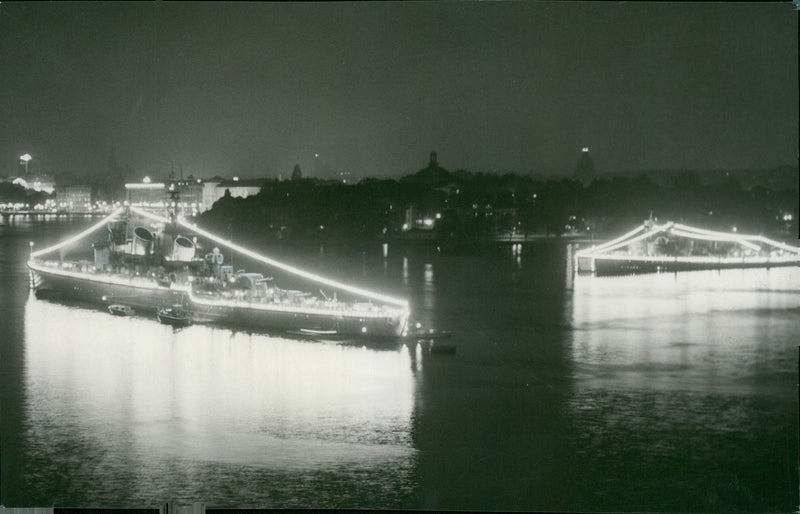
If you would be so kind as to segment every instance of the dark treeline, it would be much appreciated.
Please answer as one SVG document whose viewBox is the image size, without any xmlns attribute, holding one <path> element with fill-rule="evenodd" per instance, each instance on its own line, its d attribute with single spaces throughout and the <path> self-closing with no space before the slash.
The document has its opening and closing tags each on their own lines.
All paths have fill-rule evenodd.
<svg viewBox="0 0 800 514">
<path fill-rule="evenodd" d="M 0 203 L 17 204 L 27 204 L 30 208 L 37 204 L 42 203 L 47 199 L 51 197 L 49 194 L 25 188 L 19 185 L 8 182 L 0 182 Z"/>
<path fill-rule="evenodd" d="M 596 178 L 587 184 L 567 178 L 536 179 L 527 175 L 460 172 L 440 169 L 427 170 L 395 180 L 366 179 L 354 185 L 306 179 L 270 182 L 256 195 L 245 198 L 224 197 L 199 218 L 200 223 L 223 233 L 234 232 L 253 241 L 283 241 L 289 244 L 306 241 L 352 242 L 424 234 L 429 238 L 457 241 L 486 241 L 507 236 L 579 234 L 610 237 L 633 228 L 652 214 L 661 221 L 673 220 L 710 229 L 777 236 L 785 240 L 797 237 L 798 187 L 771 189 L 763 185 L 744 187 L 735 178 L 704 185 L 695 172 L 678 173 L 668 184 L 656 184 L 647 176 Z"/>
</svg>

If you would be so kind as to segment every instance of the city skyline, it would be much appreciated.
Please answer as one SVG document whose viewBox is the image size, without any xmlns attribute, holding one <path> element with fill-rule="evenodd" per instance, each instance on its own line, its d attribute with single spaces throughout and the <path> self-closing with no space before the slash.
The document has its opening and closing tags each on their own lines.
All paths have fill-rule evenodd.
<svg viewBox="0 0 800 514">
<path fill-rule="evenodd" d="M 326 169 L 364 176 L 399 177 L 423 168 L 432 149 L 449 170 L 573 173 L 583 147 L 590 148 L 599 174 L 640 169 L 724 169 L 765 168 L 796 163 L 798 157 L 797 14 L 791 3 L 725 4 L 447 2 L 193 4 L 191 3 L 16 3 L 0 5 L 1 108 L 6 115 L 0 127 L 0 176 L 17 174 L 19 155 L 32 154 L 32 166 L 47 172 L 104 172 L 112 147 L 117 162 L 141 175 L 183 168 L 187 175 L 289 176 L 296 163 L 307 176 Z"/>
</svg>

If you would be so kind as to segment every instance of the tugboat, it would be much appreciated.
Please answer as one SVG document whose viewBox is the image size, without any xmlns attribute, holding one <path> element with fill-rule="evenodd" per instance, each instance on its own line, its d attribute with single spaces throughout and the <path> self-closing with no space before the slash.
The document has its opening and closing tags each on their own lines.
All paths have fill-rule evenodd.
<svg viewBox="0 0 800 514">
<path fill-rule="evenodd" d="M 55 296 L 78 297 L 86 301 L 108 304 L 122 303 L 141 312 L 157 312 L 160 306 L 180 304 L 193 323 L 213 323 L 283 331 L 328 332 L 357 337 L 398 337 L 405 333 L 410 310 L 406 300 L 347 284 L 297 268 L 240 246 L 204 230 L 171 213 L 170 219 L 132 206 L 120 208 L 89 228 L 51 247 L 31 252 L 27 265 L 32 275 L 31 282 L 37 293 L 49 291 Z M 278 270 L 326 288 L 333 294 L 316 294 L 278 287 L 271 277 L 226 266 L 221 247 Z M 96 232 L 103 234 L 92 243 L 94 259 L 68 259 L 64 253 L 64 247 L 91 236 Z M 56 258 L 46 259 L 52 253 Z"/>
</svg>

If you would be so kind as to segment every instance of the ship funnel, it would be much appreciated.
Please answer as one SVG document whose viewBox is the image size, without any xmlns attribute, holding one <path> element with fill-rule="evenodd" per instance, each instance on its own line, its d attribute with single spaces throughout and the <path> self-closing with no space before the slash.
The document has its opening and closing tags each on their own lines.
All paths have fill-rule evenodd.
<svg viewBox="0 0 800 514">
<path fill-rule="evenodd" d="M 195 245 L 192 240 L 184 236 L 177 236 L 174 241 L 171 261 L 190 261 L 194 258 L 195 252 Z"/>
<path fill-rule="evenodd" d="M 154 237 L 150 231 L 144 227 L 139 226 L 134 228 L 134 233 L 132 249 L 132 254 L 137 255 L 150 255 L 153 247 Z"/>
</svg>

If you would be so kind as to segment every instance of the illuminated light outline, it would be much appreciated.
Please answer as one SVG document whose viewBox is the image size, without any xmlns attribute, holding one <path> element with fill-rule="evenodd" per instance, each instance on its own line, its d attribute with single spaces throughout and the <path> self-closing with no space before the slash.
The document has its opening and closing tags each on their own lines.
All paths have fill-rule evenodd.
<svg viewBox="0 0 800 514">
<path fill-rule="evenodd" d="M 766 264 L 783 263 L 800 263 L 800 257 L 785 256 L 767 257 L 740 257 L 736 258 L 722 257 L 688 256 L 677 256 L 673 257 L 665 256 L 640 256 L 636 257 L 625 255 L 603 255 L 597 258 L 605 260 L 624 260 L 642 262 L 656 262 L 673 263 L 678 262 L 701 263 L 762 263 Z"/>
<path fill-rule="evenodd" d="M 143 277 L 131 277 L 127 280 L 110 277 L 100 277 L 89 273 L 51 268 L 45 265 L 29 261 L 28 265 L 31 269 L 40 273 L 72 278 L 105 284 L 168 292 L 173 291 L 187 294 L 190 301 L 194 304 L 266 311 L 317 315 L 329 317 L 333 315 L 343 318 L 354 318 L 391 319 L 396 316 L 407 314 L 402 310 L 391 310 L 379 306 L 380 312 L 364 311 L 356 309 L 352 304 L 344 304 L 339 308 L 332 307 L 325 309 L 283 305 L 275 303 L 268 303 L 264 304 L 235 300 L 211 300 L 198 297 L 192 293 L 191 289 L 174 284 L 169 287 L 159 285 L 155 282 Z"/>
<path fill-rule="evenodd" d="M 603 260 L 672 263 L 678 262 L 704 264 L 748 264 L 752 265 L 761 264 L 765 265 L 800 264 L 800 248 L 790 246 L 767 238 L 763 236 L 752 236 L 701 229 L 680 224 L 670 222 L 659 226 L 654 226 L 652 230 L 631 239 L 629 238 L 646 228 L 646 223 L 624 235 L 595 247 L 575 252 L 576 269 L 589 268 L 595 272 L 595 260 L 599 259 Z M 661 256 L 644 256 L 614 255 L 606 253 L 659 233 L 668 231 L 678 237 L 685 237 L 706 240 L 726 241 L 741 245 L 757 252 L 761 252 L 762 248 L 753 243 L 762 243 L 794 254 L 794 256 L 745 256 L 733 258 L 729 257 L 677 256 L 673 257 Z M 584 266 L 581 265 L 581 259 L 584 259 Z M 585 259 L 591 259 L 587 265 Z"/>
<path fill-rule="evenodd" d="M 760 235 L 744 235 L 738 234 L 734 235 L 721 232 L 717 232 L 699 228 L 691 227 L 685 225 L 675 224 L 675 227 L 685 230 L 692 231 L 702 234 L 716 235 L 732 237 L 736 238 L 738 240 L 757 241 L 783 249 L 795 253 L 800 254 L 800 248 L 794 247 L 765 237 Z"/>
<path fill-rule="evenodd" d="M 620 242 L 616 244 L 606 248 L 602 251 L 611 251 L 623 246 L 625 246 L 638 241 L 646 238 L 658 233 L 662 232 L 671 226 L 671 223 L 668 224 L 657 226 L 650 230 L 650 231 L 640 235 L 628 240 Z M 593 252 L 591 255 L 595 254 Z"/>
<path fill-rule="evenodd" d="M 163 189 L 166 185 L 163 183 L 134 183 L 130 184 L 125 184 L 126 189 Z"/>
<path fill-rule="evenodd" d="M 790 246 L 762 236 L 733 234 L 697 228 L 671 222 L 655 227 L 651 231 L 629 240 L 625 240 L 645 228 L 644 225 L 620 237 L 597 246 L 576 252 L 574 257 L 607 257 L 608 255 L 599 252 L 608 252 L 640 240 L 654 234 L 672 229 L 673 234 L 683 237 L 708 240 L 727 241 L 737 243 L 756 251 L 763 250 L 752 242 L 756 241 L 796 254 L 800 256 L 800 248 Z M 625 257 L 637 259 L 642 257 Z"/>
<path fill-rule="evenodd" d="M 790 252 L 800 255 L 800 248 L 795 247 L 778 242 L 767 238 L 762 236 L 755 236 L 755 239 L 765 243 Z"/>
<path fill-rule="evenodd" d="M 120 207 L 104 219 L 80 233 L 72 237 L 58 243 L 50 247 L 30 253 L 31 257 L 34 258 L 51 252 L 57 250 L 82 238 L 101 227 L 121 213 L 125 208 Z"/>
<path fill-rule="evenodd" d="M 179 218 L 176 222 L 200 235 L 249 257 L 288 272 L 319 283 L 358 295 L 396 305 L 408 309 L 408 301 L 400 299 L 341 283 L 280 262 L 262 255 L 223 239 Z M 163 222 L 170 222 L 166 218 L 146 212 L 131 205 L 130 210 L 146 217 Z"/>
<path fill-rule="evenodd" d="M 186 292 L 192 304 L 216 307 L 228 307 L 234 309 L 249 309 L 262 311 L 291 313 L 315 315 L 327 317 L 353 318 L 392 319 L 394 316 L 406 314 L 403 310 L 394 312 L 390 311 L 380 312 L 360 311 L 351 307 L 342 309 L 334 308 L 324 309 L 303 307 L 287 306 L 275 303 L 270 303 L 264 304 L 235 300 L 212 300 L 199 298 L 190 292 Z M 206 314 L 201 311 L 200 314 Z"/>
<path fill-rule="evenodd" d="M 751 236 L 740 234 L 733 234 L 729 233 L 698 228 L 680 224 L 676 223 L 674 226 L 681 230 L 695 232 L 700 234 L 704 234 L 716 236 L 725 236 L 750 239 L 756 238 L 761 236 Z"/>
<path fill-rule="evenodd" d="M 680 230 L 673 229 L 672 233 L 678 236 L 694 239 L 718 241 L 734 242 L 755 251 L 761 251 L 760 247 L 746 240 L 743 240 L 735 236 L 727 235 L 710 235 L 693 233 Z"/>
<path fill-rule="evenodd" d="M 134 287 L 142 289 L 163 290 L 167 291 L 173 289 L 158 285 L 156 282 L 143 277 L 131 277 L 127 280 L 110 277 L 104 277 L 78 271 L 74 271 L 52 268 L 46 265 L 37 263 L 31 260 L 27 263 L 30 268 L 41 273 L 73 278 L 106 284 Z"/>
<path fill-rule="evenodd" d="M 274 304 L 260 304 L 249 302 L 218 300 L 209 300 L 196 297 L 190 289 L 174 285 L 169 288 L 158 285 L 155 281 L 142 277 L 131 277 L 126 280 L 113 277 L 99 276 L 83 272 L 59 269 L 34 262 L 36 257 L 51 252 L 82 238 L 101 227 L 106 223 L 124 211 L 124 207 L 120 207 L 104 219 L 80 233 L 51 247 L 31 253 L 31 258 L 27 263 L 29 268 L 42 273 L 90 281 L 100 283 L 153 290 L 176 291 L 188 293 L 191 301 L 197 304 L 227 306 L 238 308 L 248 308 L 265 311 L 272 311 L 311 314 L 327 316 L 334 314 L 344 317 L 365 318 L 391 318 L 398 315 L 408 314 L 407 302 L 391 298 L 395 302 L 403 302 L 399 304 L 403 309 L 399 311 L 386 310 L 381 306 L 382 312 L 362 311 L 346 304 L 343 308 L 315 309 Z M 238 251 L 268 263 L 275 262 L 276 267 L 286 267 L 313 276 L 313 274 L 273 261 L 232 243 L 221 240 L 212 235 L 185 222 L 178 221 L 183 225 L 196 230 L 200 234 Z M 387 299 L 388 297 L 319 277 L 318 282 L 335 287 L 379 299 Z M 131 210 L 160 222 L 170 222 L 165 218 L 130 207 Z"/>
<path fill-rule="evenodd" d="M 615 239 L 604 243 L 590 248 L 577 251 L 575 254 L 577 256 L 585 254 L 590 254 L 599 251 L 601 251 L 607 247 L 634 235 L 643 230 L 645 227 L 644 225 L 640 225 L 640 226 L 624 235 L 619 237 Z"/>
</svg>

